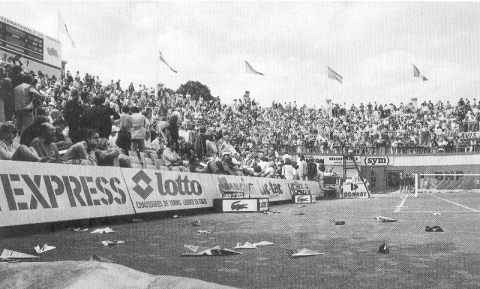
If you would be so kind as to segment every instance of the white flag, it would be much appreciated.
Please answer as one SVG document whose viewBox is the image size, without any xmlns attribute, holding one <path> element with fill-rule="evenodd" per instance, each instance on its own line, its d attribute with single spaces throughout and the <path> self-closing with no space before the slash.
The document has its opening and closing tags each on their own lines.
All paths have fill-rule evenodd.
<svg viewBox="0 0 480 289">
<path fill-rule="evenodd" d="M 58 12 L 58 27 L 59 31 L 67 35 L 69 38 L 72 44 L 73 48 L 75 48 L 75 44 L 72 38 L 69 33 L 68 29 L 63 19 L 60 14 L 60 12 Z"/>
</svg>

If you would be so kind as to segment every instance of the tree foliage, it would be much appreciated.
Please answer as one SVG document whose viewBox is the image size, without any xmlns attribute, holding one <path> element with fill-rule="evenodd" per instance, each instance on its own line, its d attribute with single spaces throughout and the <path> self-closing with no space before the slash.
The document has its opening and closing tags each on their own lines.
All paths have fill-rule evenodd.
<svg viewBox="0 0 480 289">
<path fill-rule="evenodd" d="M 197 100 L 201 97 L 206 101 L 212 100 L 214 98 L 213 97 L 210 90 L 207 86 L 203 84 L 198 81 L 188 81 L 187 83 L 183 84 L 178 88 L 177 93 L 179 93 L 183 95 L 190 94 L 192 99 Z"/>
</svg>

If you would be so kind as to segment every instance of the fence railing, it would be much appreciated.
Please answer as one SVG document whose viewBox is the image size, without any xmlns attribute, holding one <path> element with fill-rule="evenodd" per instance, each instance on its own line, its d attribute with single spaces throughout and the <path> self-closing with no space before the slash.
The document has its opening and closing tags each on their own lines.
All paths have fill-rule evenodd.
<svg viewBox="0 0 480 289">
<path fill-rule="evenodd" d="M 300 145 L 283 145 L 276 150 L 281 154 L 287 153 L 291 155 L 300 154 L 348 154 L 352 153 L 356 155 L 367 155 L 390 154 L 448 154 L 475 153 L 480 152 L 480 145 L 459 146 L 452 148 L 448 147 L 440 148 L 436 148 L 425 146 L 414 146 L 392 147 L 377 147 L 373 146 L 347 147 L 334 146 L 333 148 L 313 147 L 308 147 Z"/>
</svg>

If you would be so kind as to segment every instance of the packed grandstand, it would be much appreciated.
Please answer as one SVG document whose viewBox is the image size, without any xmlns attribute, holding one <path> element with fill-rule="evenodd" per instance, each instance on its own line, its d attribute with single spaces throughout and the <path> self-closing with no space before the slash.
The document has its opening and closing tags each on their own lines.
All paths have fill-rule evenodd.
<svg viewBox="0 0 480 289">
<path fill-rule="evenodd" d="M 222 104 L 220 97 L 206 102 L 201 96 L 160 91 L 141 85 L 137 88 L 132 84 L 126 89 L 122 89 L 120 81 L 103 84 L 98 77 L 86 74 L 83 78 L 78 71 L 75 76 L 68 72 L 62 78 L 50 77 L 41 72 L 27 71 L 19 58 L 1 59 L 0 122 L 0 159 L 9 160 L 106 166 L 137 167 L 206 173 L 293 179 L 315 179 L 319 173 L 308 169 L 304 158 L 297 161 L 288 155 L 314 154 L 423 154 L 478 151 L 477 136 L 461 137 L 467 132 L 479 131 L 480 102 L 461 99 L 455 104 L 438 102 L 386 104 L 365 102 L 348 107 L 344 104 L 333 104 L 327 109 L 289 103 L 274 103 L 269 107 L 262 107 L 247 94 L 230 105 Z M 320 171 L 325 171 L 324 166 L 318 165 Z"/>
</svg>

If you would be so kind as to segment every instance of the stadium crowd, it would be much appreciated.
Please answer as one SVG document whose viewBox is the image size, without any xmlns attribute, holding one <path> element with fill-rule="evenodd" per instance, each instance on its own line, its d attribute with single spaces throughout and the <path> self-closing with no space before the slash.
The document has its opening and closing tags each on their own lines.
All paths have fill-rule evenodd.
<svg viewBox="0 0 480 289">
<path fill-rule="evenodd" d="M 9 160 L 64 163 L 82 165 L 113 165 L 223 174 L 286 178 L 291 179 L 313 179 L 326 170 L 323 165 L 306 162 L 302 156 L 297 163 L 287 154 L 318 153 L 342 153 L 353 152 L 357 154 L 394 153 L 426 153 L 476 151 L 479 138 L 461 138 L 458 133 L 479 130 L 480 102 L 460 99 L 457 104 L 424 102 L 417 108 L 411 103 L 390 104 L 364 103 L 347 108 L 345 104 L 333 104 L 331 109 L 301 106 L 296 103 L 274 103 L 269 107 L 262 107 L 249 97 L 249 91 L 231 105 L 222 104 L 219 97 L 208 101 L 194 95 L 182 95 L 161 90 L 157 95 L 154 88 L 131 84 L 123 90 L 120 81 L 103 84 L 99 77 L 87 74 L 82 78 L 79 71 L 74 75 L 68 70 L 63 78 L 45 75 L 41 72 L 26 71 L 19 59 L 4 58 L 0 64 L 0 159 Z"/>
</svg>

